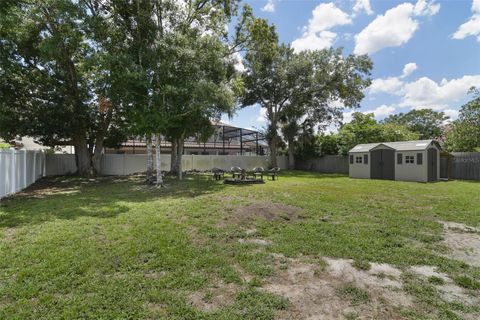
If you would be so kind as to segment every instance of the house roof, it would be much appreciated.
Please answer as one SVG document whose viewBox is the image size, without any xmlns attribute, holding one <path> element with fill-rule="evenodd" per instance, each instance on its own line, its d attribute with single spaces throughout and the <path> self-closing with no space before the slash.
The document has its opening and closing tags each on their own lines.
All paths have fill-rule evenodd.
<svg viewBox="0 0 480 320">
<path fill-rule="evenodd" d="M 353 153 L 359 153 L 368 152 L 373 149 L 381 145 L 391 148 L 397 151 L 417 151 L 426 150 L 431 144 L 435 144 L 440 150 L 440 146 L 437 141 L 433 140 L 416 140 L 412 141 L 387 142 L 377 143 L 361 144 L 357 145 L 348 152 Z"/>
</svg>

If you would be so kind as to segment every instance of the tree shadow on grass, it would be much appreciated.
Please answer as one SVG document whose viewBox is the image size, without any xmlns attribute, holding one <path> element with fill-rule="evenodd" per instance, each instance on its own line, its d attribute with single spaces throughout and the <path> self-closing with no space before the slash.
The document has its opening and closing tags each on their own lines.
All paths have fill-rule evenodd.
<svg viewBox="0 0 480 320">
<path fill-rule="evenodd" d="M 163 199 L 180 198 L 193 198 L 203 195 L 217 192 L 225 187 L 222 183 L 202 178 L 190 177 L 183 181 L 167 180 L 168 188 L 156 188 L 145 185 L 145 176 L 113 177 L 101 177 L 93 179 L 89 179 L 72 176 L 43 178 L 28 188 L 17 194 L 0 201 L 0 228 L 6 227 L 11 228 L 26 225 L 39 224 L 57 219 L 73 220 L 83 217 L 106 218 L 112 218 L 129 211 L 131 203 L 144 203 Z"/>
</svg>

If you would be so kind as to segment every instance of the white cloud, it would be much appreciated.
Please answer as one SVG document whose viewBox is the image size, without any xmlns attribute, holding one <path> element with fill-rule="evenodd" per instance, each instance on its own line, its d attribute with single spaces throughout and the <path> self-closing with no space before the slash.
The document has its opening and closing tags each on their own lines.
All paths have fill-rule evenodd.
<svg viewBox="0 0 480 320">
<path fill-rule="evenodd" d="M 333 42 L 338 34 L 328 31 L 323 31 L 319 33 L 305 33 L 302 37 L 297 39 L 292 42 L 292 46 L 296 52 L 311 50 L 320 50 L 331 47 Z"/>
<path fill-rule="evenodd" d="M 335 4 L 330 2 L 331 3 L 323 3 L 317 6 L 312 12 L 312 17 L 309 19 L 308 26 L 304 27 L 304 31 L 303 35 L 292 42 L 292 46 L 296 52 L 307 50 L 320 50 L 326 48 L 331 47 L 338 34 L 330 31 L 330 29 L 336 26 L 351 24 L 352 21 L 349 15 L 338 8 Z"/>
<path fill-rule="evenodd" d="M 469 88 L 473 86 L 480 87 L 480 75 L 466 75 L 460 78 L 448 80 L 444 79 L 439 83 L 436 82 L 427 77 L 423 77 L 413 82 L 408 83 L 403 87 L 404 93 L 401 104 L 402 106 L 409 107 L 416 109 L 425 108 L 430 108 L 439 110 L 447 108 L 449 103 L 455 102 L 467 96 Z"/>
<path fill-rule="evenodd" d="M 244 72 L 246 69 L 243 63 L 243 57 L 239 54 L 241 53 L 236 52 L 232 55 L 235 62 L 235 64 L 234 66 L 236 71 L 240 72 Z"/>
<path fill-rule="evenodd" d="M 268 12 L 272 13 L 275 12 L 275 5 L 273 1 L 274 0 L 268 0 L 267 4 L 261 9 L 261 11 Z"/>
<path fill-rule="evenodd" d="M 461 25 L 460 26 L 457 31 L 453 34 L 452 39 L 463 39 L 469 36 L 476 36 L 479 43 L 480 41 L 480 0 L 473 0 L 472 5 L 472 10 L 473 14 L 468 21 Z"/>
<path fill-rule="evenodd" d="M 373 14 L 373 10 L 371 9 L 370 0 L 356 0 L 353 9 L 354 14 L 357 14 L 363 11 L 368 15 L 369 15 Z"/>
<path fill-rule="evenodd" d="M 259 111 L 258 117 L 256 118 L 256 122 L 263 123 L 267 122 L 266 121 L 266 109 L 264 108 L 260 108 Z"/>
<path fill-rule="evenodd" d="M 372 113 L 374 114 L 375 118 L 382 118 L 386 117 L 390 115 L 395 111 L 395 107 L 393 106 L 381 105 L 381 106 L 376 108 L 376 109 L 364 111 L 365 114 Z"/>
<path fill-rule="evenodd" d="M 381 93 L 400 94 L 399 91 L 403 87 L 404 83 L 397 77 L 391 77 L 383 79 L 381 78 L 375 79 L 372 82 L 372 83 L 369 88 L 369 92 L 372 94 Z"/>
<path fill-rule="evenodd" d="M 480 13 L 480 0 L 473 0 L 472 5 L 472 11 L 476 13 Z"/>
<path fill-rule="evenodd" d="M 231 119 L 228 115 L 224 114 L 221 117 L 220 121 L 225 124 L 230 125 L 232 125 L 231 120 Z"/>
<path fill-rule="evenodd" d="M 442 111 L 444 112 L 446 116 L 450 117 L 451 118 L 447 121 L 449 122 L 458 118 L 459 112 L 458 110 L 450 109 L 446 109 Z"/>
<path fill-rule="evenodd" d="M 335 4 L 330 2 L 331 3 L 323 3 L 317 6 L 312 12 L 312 17 L 309 21 L 308 30 L 310 32 L 318 32 L 330 29 L 335 26 L 342 25 L 351 24 L 352 22 L 348 14 L 339 9 Z"/>
<path fill-rule="evenodd" d="M 353 113 L 358 112 L 356 111 L 350 111 L 348 112 L 343 112 L 343 118 L 342 123 L 350 123 L 353 119 Z"/>
<path fill-rule="evenodd" d="M 404 67 L 403 72 L 401 77 L 403 78 L 407 77 L 413 73 L 417 68 L 417 67 L 416 63 L 410 62 L 412 63 L 407 63 Z"/>
<path fill-rule="evenodd" d="M 403 3 L 386 11 L 384 15 L 378 15 L 371 23 L 355 36 L 356 43 L 354 51 L 355 54 L 370 54 L 387 47 L 395 47 L 404 44 L 410 40 L 418 28 L 419 22 L 415 17 L 426 16 L 432 16 L 439 12 L 440 6 L 432 1 L 420 0 L 414 5 L 410 3 Z"/>
<path fill-rule="evenodd" d="M 410 62 L 405 65 L 402 72 L 402 75 L 398 77 L 378 78 L 373 80 L 369 88 L 369 92 L 372 94 L 381 93 L 389 93 L 395 95 L 402 95 L 404 83 L 402 79 L 407 77 L 413 73 L 417 68 L 416 63 Z"/>
<path fill-rule="evenodd" d="M 438 4 L 433 1 L 422 0 L 418 0 L 414 8 L 414 14 L 417 16 L 431 16 L 435 15 L 439 12 L 440 8 L 440 4 Z"/>
</svg>

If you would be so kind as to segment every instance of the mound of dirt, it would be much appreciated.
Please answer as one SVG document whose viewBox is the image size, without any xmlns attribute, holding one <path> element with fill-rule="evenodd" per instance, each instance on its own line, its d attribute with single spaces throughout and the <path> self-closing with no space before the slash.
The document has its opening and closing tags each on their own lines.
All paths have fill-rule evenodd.
<svg viewBox="0 0 480 320">
<path fill-rule="evenodd" d="M 305 218 L 301 215 L 302 209 L 294 206 L 271 202 L 253 202 L 249 201 L 249 203 L 245 205 L 236 205 L 232 207 L 228 207 L 225 213 L 224 219 L 220 222 L 220 226 L 223 226 L 231 224 L 248 225 L 258 218 L 270 221 L 281 221 L 289 223 Z"/>
</svg>

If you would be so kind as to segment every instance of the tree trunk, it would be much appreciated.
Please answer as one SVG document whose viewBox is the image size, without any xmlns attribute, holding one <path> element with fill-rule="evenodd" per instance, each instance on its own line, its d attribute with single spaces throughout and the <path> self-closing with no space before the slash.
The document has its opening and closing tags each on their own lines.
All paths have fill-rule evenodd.
<svg viewBox="0 0 480 320">
<path fill-rule="evenodd" d="M 160 139 L 160 135 L 156 133 L 154 137 L 155 141 L 156 159 L 156 187 L 160 187 L 164 185 L 163 180 L 161 169 L 161 152 Z"/>
<path fill-rule="evenodd" d="M 171 144 L 171 155 L 170 172 L 171 174 L 176 176 L 178 171 L 177 164 L 177 141 L 176 139 L 172 139 Z"/>
<path fill-rule="evenodd" d="M 102 113 L 100 119 L 100 123 L 97 129 L 95 140 L 95 146 L 93 154 L 92 161 L 93 169 L 95 174 L 100 174 L 101 166 L 101 159 L 103 154 L 103 150 L 105 138 L 113 116 L 113 112 L 111 108 L 105 113 Z"/>
<path fill-rule="evenodd" d="M 275 167 L 277 167 L 277 147 L 278 143 L 277 142 L 278 136 L 273 136 L 270 141 L 269 143 L 270 157 L 270 164 L 272 168 Z"/>
<path fill-rule="evenodd" d="M 78 174 L 85 177 L 89 177 L 91 174 L 91 163 L 90 154 L 88 150 L 86 138 L 84 137 L 77 137 L 77 139 L 75 139 L 75 153 L 78 160 L 77 166 L 77 170 Z"/>
<path fill-rule="evenodd" d="M 102 140 L 98 142 L 95 145 L 95 149 L 92 158 L 92 162 L 94 174 L 100 174 L 101 168 L 101 160 L 103 153 L 103 138 Z"/>
<path fill-rule="evenodd" d="M 177 144 L 177 150 L 176 169 L 178 170 L 177 173 L 177 179 L 182 181 L 183 177 L 182 158 L 183 154 L 184 144 L 184 138 L 182 137 L 178 139 Z"/>
<path fill-rule="evenodd" d="M 151 184 L 153 181 L 153 155 L 152 144 L 151 135 L 147 135 L 146 141 L 147 157 L 147 162 L 146 179 L 148 184 Z"/>
<path fill-rule="evenodd" d="M 295 169 L 295 165 L 294 148 L 295 150 L 294 140 L 293 138 L 289 138 L 288 141 L 288 166 L 290 170 L 294 170 Z"/>
</svg>

